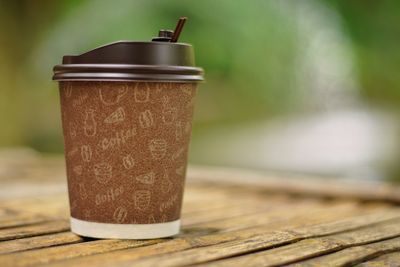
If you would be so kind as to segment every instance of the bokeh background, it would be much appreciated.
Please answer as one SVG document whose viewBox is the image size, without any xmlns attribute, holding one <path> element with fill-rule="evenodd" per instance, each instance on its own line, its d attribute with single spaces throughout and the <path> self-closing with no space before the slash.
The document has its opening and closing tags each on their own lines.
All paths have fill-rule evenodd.
<svg viewBox="0 0 400 267">
<path fill-rule="evenodd" d="M 253 0 L 249 1 L 211 0 L 194 1 L 128 0 L 40 0 L 0 0 L 0 148 L 29 147 L 42 153 L 62 153 L 63 149 L 57 84 L 51 81 L 52 67 L 59 63 L 64 54 L 79 54 L 101 45 L 119 40 L 150 40 L 162 28 L 174 28 L 177 18 L 183 15 L 190 17 L 181 36 L 181 41 L 194 44 L 197 62 L 206 72 L 206 83 L 201 85 L 198 96 L 190 157 L 190 163 L 254 168 L 276 172 L 290 172 L 348 179 L 400 180 L 400 1 L 348 0 L 329 1 L 325 0 Z"/>
</svg>

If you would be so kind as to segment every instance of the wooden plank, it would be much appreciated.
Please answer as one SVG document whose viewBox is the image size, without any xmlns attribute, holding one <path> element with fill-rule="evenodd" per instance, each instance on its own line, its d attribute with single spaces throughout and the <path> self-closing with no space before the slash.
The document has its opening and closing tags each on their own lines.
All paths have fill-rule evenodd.
<svg viewBox="0 0 400 267">
<path fill-rule="evenodd" d="M 202 183 L 233 185 L 231 184 L 260 188 L 264 188 L 265 192 L 277 192 L 307 196 L 341 198 L 351 198 L 372 201 L 384 201 L 396 203 L 400 203 L 400 187 L 395 184 L 363 181 L 361 184 L 359 181 L 349 181 L 333 179 L 324 179 L 307 176 L 283 174 L 270 174 L 249 170 L 230 168 L 207 167 L 191 166 L 188 169 L 188 177 L 189 183 L 204 182 Z"/>
<path fill-rule="evenodd" d="M 0 256 L 0 260 L 8 263 L 13 262 L 17 266 L 28 266 L 36 264 L 81 256 L 96 254 L 100 253 L 99 249 L 103 252 L 112 251 L 114 247 L 118 247 L 120 239 L 112 243 L 108 240 L 99 240 L 94 242 L 99 245 L 94 250 L 90 246 L 86 250 L 87 245 L 76 244 L 63 246 L 59 246 L 52 248 L 44 248 L 44 249 L 22 252 L 17 255 L 12 254 Z M 185 228 L 184 232 L 182 236 L 183 244 L 191 246 L 199 246 L 203 244 L 203 242 L 213 243 L 218 242 L 223 242 L 223 239 L 213 235 L 208 239 L 202 239 L 201 236 L 205 234 L 207 235 L 221 230 L 217 228 L 208 228 L 201 227 L 202 223 L 196 226 L 189 228 Z M 308 204 L 299 205 L 298 213 L 313 210 L 318 212 L 326 209 L 325 205 L 318 204 L 317 208 L 313 208 L 314 203 L 305 202 Z M 154 244 L 166 240 L 156 240 L 146 243 L 139 243 L 142 245 Z M 121 241 L 122 246 L 131 246 L 130 242 Z M 264 216 L 266 220 L 269 216 L 270 212 L 265 212 Z M 246 225 L 242 225 L 242 227 L 247 227 L 252 226 L 252 223 Z M 282 213 L 282 210 L 276 210 L 275 214 Z M 229 215 L 225 215 L 225 220 L 229 220 Z M 224 238 L 233 238 L 228 235 Z M 122 249 L 128 247 L 119 247 Z M 221 228 L 225 230 L 227 228 Z M 104 243 L 106 245 L 100 245 Z"/>
<path fill-rule="evenodd" d="M 0 254 L 5 254 L 7 253 L 23 251 L 60 245 L 70 244 L 75 243 L 82 242 L 84 239 L 81 237 L 70 232 L 63 232 L 54 234 L 39 236 L 32 237 L 13 240 L 8 241 L 0 242 Z"/>
<path fill-rule="evenodd" d="M 372 259 L 358 265 L 356 266 L 359 267 L 369 267 L 388 266 L 394 266 L 392 267 L 399 266 L 400 264 L 400 251 L 396 251 L 398 252 L 394 252 L 386 254 L 383 255 Z M 400 240 L 398 241 L 399 243 L 400 241 Z"/>
<path fill-rule="evenodd" d="M 164 266 L 180 266 L 201 263 L 248 253 L 306 239 L 306 238 L 317 237 L 329 234 L 336 233 L 346 230 L 356 229 L 369 225 L 373 225 L 384 220 L 391 220 L 396 217 L 400 219 L 400 213 L 398 212 L 395 214 L 375 214 L 349 218 L 336 222 L 330 222 L 309 227 L 301 227 L 297 229 L 284 230 L 271 232 L 263 232 L 258 229 L 253 229 L 252 234 L 248 237 L 209 246 L 172 253 L 167 254 L 139 261 L 130 262 L 138 266 L 153 266 L 158 262 L 162 262 Z M 305 245 L 309 245 L 308 241 L 304 241 Z M 230 262 L 225 266 L 230 266 Z M 301 249 L 305 248 L 302 245 Z M 296 244 L 302 244 L 300 242 Z"/>
<path fill-rule="evenodd" d="M 347 266 L 357 264 L 369 259 L 377 257 L 383 254 L 392 252 L 400 250 L 400 237 L 390 239 L 370 244 L 359 246 L 350 247 L 334 253 L 296 264 L 295 266 L 328 266 L 326 267 L 335 266 Z M 400 259 L 400 255 L 396 255 L 391 257 L 394 258 Z M 394 266 L 399 266 L 400 261 L 397 261 Z M 387 266 L 385 265 L 371 265 L 374 266 Z"/>
<path fill-rule="evenodd" d="M 52 233 L 56 233 L 66 231 L 68 231 L 70 227 L 68 221 L 62 220 L 57 221 L 53 221 L 47 222 L 26 226 L 17 227 L 13 228 L 8 228 L 0 230 L 0 241 L 15 239 L 29 237 L 42 235 Z"/>
<path fill-rule="evenodd" d="M 123 264 L 132 264 L 141 259 L 152 256 L 157 258 L 159 254 L 173 255 L 170 253 L 190 249 L 198 249 L 202 247 L 213 245 L 236 240 L 240 240 L 263 233 L 272 231 L 272 229 L 283 229 L 283 228 L 304 226 L 304 225 L 330 221 L 334 218 L 349 216 L 357 213 L 354 206 L 344 205 L 333 205 L 330 211 L 325 207 L 291 211 L 287 210 L 280 210 L 284 215 L 278 219 L 273 216 L 269 218 L 268 213 L 258 215 L 265 218 L 265 222 L 263 226 L 252 228 L 251 224 L 243 225 L 243 229 L 231 232 L 219 232 L 202 235 L 194 235 L 190 232 L 186 237 L 185 235 L 162 243 L 139 248 L 94 255 L 72 259 L 65 261 L 51 263 L 50 266 L 94 266 L 99 263 L 105 266 L 113 266 Z M 154 266 L 158 266 L 161 262 L 156 260 Z M 200 224 L 197 229 L 204 229 Z M 287 215 L 292 212 L 291 216 Z"/>
<path fill-rule="evenodd" d="M 81 256 L 90 255 L 130 248 L 134 248 L 157 243 L 163 241 L 154 239 L 152 240 L 99 240 L 75 244 L 53 247 L 37 250 L 21 252 L 17 254 L 10 254 L 0 255 L 0 263 L 4 266 L 11 266 L 15 267 L 26 266 L 36 266 L 39 264 L 44 264 L 53 261 L 77 257 Z"/>
<path fill-rule="evenodd" d="M 21 214 L 23 215 L 19 215 L 9 216 L 9 218 L 0 220 L 0 230 L 2 229 L 14 227 L 30 225 L 48 221 L 53 220 L 55 219 L 53 218 L 44 216 L 40 214 Z"/>
<path fill-rule="evenodd" d="M 395 219 L 389 221 L 368 227 L 328 236 L 316 238 L 306 239 L 300 241 L 292 244 L 260 252 L 204 264 L 210 266 L 274 266 L 287 264 L 318 256 L 340 250 L 352 246 L 364 244 L 395 237 L 400 236 L 400 219 Z M 329 266 L 324 264 L 318 264 L 314 266 Z M 344 257 L 338 257 L 339 261 Z M 341 266 L 340 264 L 338 265 L 329 265 L 332 266 Z M 332 261 L 325 261 L 327 264 Z M 400 246 L 400 242 L 396 245 Z"/>
</svg>

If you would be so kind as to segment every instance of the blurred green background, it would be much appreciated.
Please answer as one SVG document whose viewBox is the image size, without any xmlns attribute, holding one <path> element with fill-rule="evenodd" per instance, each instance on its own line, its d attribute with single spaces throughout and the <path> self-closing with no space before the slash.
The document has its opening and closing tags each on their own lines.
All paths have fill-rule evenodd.
<svg viewBox="0 0 400 267">
<path fill-rule="evenodd" d="M 51 80 L 53 66 L 60 63 L 64 54 L 79 54 L 101 45 L 119 40 L 149 40 L 162 28 L 173 28 L 178 18 L 183 15 L 190 17 L 181 36 L 181 41 L 194 44 L 197 64 L 206 70 L 206 82 L 200 86 L 197 102 L 190 161 L 194 163 L 236 166 L 288 172 L 307 173 L 358 179 L 397 179 L 400 174 L 400 133 L 399 129 L 400 95 L 400 1 L 346 0 L 335 1 L 321 0 L 287 0 L 215 1 L 107 0 L 11 1 L 0 0 L 0 147 L 30 147 L 44 153 L 61 153 L 63 149 L 57 84 Z"/>
</svg>

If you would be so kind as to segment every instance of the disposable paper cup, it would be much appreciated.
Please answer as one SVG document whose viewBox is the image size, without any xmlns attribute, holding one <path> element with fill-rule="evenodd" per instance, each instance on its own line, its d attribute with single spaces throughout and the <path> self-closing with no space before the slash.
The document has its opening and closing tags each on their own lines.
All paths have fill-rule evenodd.
<svg viewBox="0 0 400 267">
<path fill-rule="evenodd" d="M 160 31 L 160 35 L 151 42 L 139 42 L 121 41 L 106 45 L 77 56 L 64 56 L 63 64 L 55 66 L 53 79 L 59 81 L 68 183 L 71 218 L 71 230 L 79 235 L 98 238 L 144 239 L 172 236 L 179 232 L 182 200 L 197 83 L 203 80 L 203 70 L 195 66 L 192 45 L 172 42 L 178 38 L 170 35 L 171 31 Z"/>
<path fill-rule="evenodd" d="M 148 82 L 113 82 L 72 81 L 60 83 L 62 118 L 64 134 L 71 216 L 71 230 L 79 235 L 103 238 L 130 238 L 139 239 L 165 237 L 179 233 L 181 207 L 187 162 L 187 157 L 191 131 L 193 108 L 196 90 L 196 83 Z"/>
</svg>

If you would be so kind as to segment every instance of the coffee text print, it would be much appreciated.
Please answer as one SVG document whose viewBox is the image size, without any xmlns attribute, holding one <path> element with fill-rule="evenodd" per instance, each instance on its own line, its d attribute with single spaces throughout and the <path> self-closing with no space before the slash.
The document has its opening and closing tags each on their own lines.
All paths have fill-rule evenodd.
<svg viewBox="0 0 400 267">
<path fill-rule="evenodd" d="M 120 107 L 113 112 L 107 117 L 105 118 L 104 122 L 108 124 L 116 123 L 121 122 L 125 120 L 125 112 L 123 108 L 121 107 Z"/>
<path fill-rule="evenodd" d="M 151 154 L 154 159 L 158 160 L 164 158 L 165 155 L 167 150 L 167 144 L 165 140 L 163 139 L 154 139 L 150 141 L 149 148 Z"/>
<path fill-rule="evenodd" d="M 92 151 L 90 146 L 88 145 L 84 145 L 82 146 L 81 147 L 81 156 L 83 161 L 86 162 L 90 162 L 90 161 L 92 157 Z"/>
<path fill-rule="evenodd" d="M 175 206 L 176 203 L 178 199 L 178 194 L 175 194 L 166 201 L 161 203 L 159 207 L 159 211 L 162 212 L 163 212 Z"/>
<path fill-rule="evenodd" d="M 163 99 L 163 104 L 162 119 L 165 124 L 171 124 L 176 120 L 177 116 L 177 110 L 176 108 L 171 106 L 169 100 L 170 99 L 166 96 L 164 96 Z"/>
<path fill-rule="evenodd" d="M 140 113 L 139 118 L 139 122 L 141 127 L 144 128 L 148 128 L 152 126 L 154 122 L 153 121 L 153 116 L 150 110 L 145 110 L 145 111 Z"/>
<path fill-rule="evenodd" d="M 135 134 L 136 134 L 136 129 L 134 128 L 130 128 L 132 129 L 122 130 L 118 131 L 113 134 L 115 135 L 107 138 L 103 138 L 100 144 L 101 148 L 104 150 L 106 150 L 110 148 L 114 148 L 119 147 L 127 143 L 129 141 L 128 140 L 132 139 Z"/>
<path fill-rule="evenodd" d="M 95 200 L 95 204 L 98 205 L 105 203 L 111 203 L 115 201 L 123 194 L 124 190 L 123 186 L 118 186 L 120 187 L 107 189 L 107 191 L 103 193 L 100 193 L 96 194 Z"/>
<path fill-rule="evenodd" d="M 134 89 L 134 98 L 136 102 L 141 103 L 148 102 L 150 97 L 150 88 L 148 84 L 149 83 L 141 82 L 137 82 Z"/>
<path fill-rule="evenodd" d="M 99 89 L 99 96 L 102 103 L 107 106 L 112 105 L 119 103 L 124 96 L 128 91 L 128 85 L 124 84 L 121 84 L 118 89 L 112 88 L 103 88 Z"/>
<path fill-rule="evenodd" d="M 73 99 L 72 104 L 73 107 L 76 107 L 82 105 L 87 98 L 88 98 L 88 94 L 87 93 L 81 94 L 83 93 L 79 93 L 79 96 L 75 99 Z"/>
<path fill-rule="evenodd" d="M 127 209 L 123 207 L 119 207 L 114 211 L 113 216 L 113 220 L 114 218 L 115 222 L 120 223 L 124 222 L 126 220 L 128 213 Z"/>
<path fill-rule="evenodd" d="M 104 184 L 111 180 L 112 176 L 112 167 L 110 164 L 106 163 L 102 163 L 94 165 L 94 172 L 96 181 L 97 181 L 102 184 Z"/>
<path fill-rule="evenodd" d="M 87 191 L 85 187 L 85 184 L 83 183 L 79 183 L 79 194 L 82 200 L 86 199 L 88 196 Z"/>
<path fill-rule="evenodd" d="M 137 176 L 136 179 L 138 181 L 144 184 L 146 184 L 150 185 L 154 183 L 155 179 L 155 174 L 152 170 L 151 172 Z"/>
<path fill-rule="evenodd" d="M 161 183 L 161 191 L 164 193 L 169 193 L 172 188 L 172 182 L 169 177 L 168 173 L 165 169 L 164 172 L 164 173 Z"/>
<path fill-rule="evenodd" d="M 83 125 L 85 135 L 89 137 L 95 136 L 96 135 L 97 123 L 95 119 L 95 111 L 91 109 L 89 109 L 85 111 L 84 127 Z"/>
<path fill-rule="evenodd" d="M 134 200 L 135 208 L 141 210 L 145 210 L 149 207 L 151 198 L 151 192 L 148 190 L 139 190 L 134 193 Z"/>
<path fill-rule="evenodd" d="M 129 155 L 123 156 L 122 160 L 124 168 L 126 169 L 130 169 L 134 167 L 135 163 L 135 162 L 132 156 L 128 154 Z"/>
</svg>

